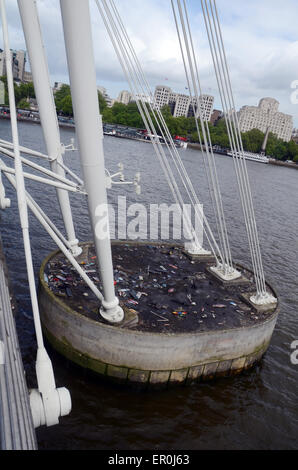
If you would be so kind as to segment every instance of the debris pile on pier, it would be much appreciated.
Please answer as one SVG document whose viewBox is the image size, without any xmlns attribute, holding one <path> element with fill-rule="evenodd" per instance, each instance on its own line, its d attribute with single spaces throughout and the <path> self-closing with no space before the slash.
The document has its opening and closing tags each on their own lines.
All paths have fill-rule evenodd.
<svg viewBox="0 0 298 470">
<path fill-rule="evenodd" d="M 114 243 L 112 248 L 116 294 L 124 310 L 138 315 L 138 322 L 130 327 L 143 331 L 176 332 L 204 331 L 214 329 L 236 328 L 265 320 L 266 312 L 258 312 L 244 302 L 241 294 L 254 291 L 252 274 L 248 271 L 242 271 L 248 282 L 228 285 L 221 283 L 206 270 L 210 263 L 194 260 L 185 254 L 182 246 L 163 244 L 148 244 Z M 105 322 L 98 313 L 99 301 L 65 257 L 59 252 L 46 266 L 44 277 L 51 291 L 73 309 L 96 321 Z M 99 289 L 102 289 L 94 246 L 86 243 L 78 261 Z"/>
</svg>

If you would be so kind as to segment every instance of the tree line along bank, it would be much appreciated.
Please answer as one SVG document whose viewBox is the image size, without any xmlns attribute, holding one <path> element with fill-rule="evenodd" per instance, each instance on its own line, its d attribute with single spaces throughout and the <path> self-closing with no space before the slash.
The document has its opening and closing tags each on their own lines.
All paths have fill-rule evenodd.
<svg viewBox="0 0 298 470">
<path fill-rule="evenodd" d="M 112 107 L 108 107 L 103 95 L 98 91 L 98 96 L 99 106 L 104 123 L 122 125 L 135 128 L 144 128 L 144 124 L 136 103 L 132 102 L 126 105 L 116 101 Z M 194 117 L 173 117 L 168 106 L 164 106 L 161 111 L 170 132 L 172 136 L 177 135 L 188 138 L 189 142 L 198 143 L 199 141 L 196 124 Z M 285 142 L 278 138 L 272 133 L 270 133 L 268 139 L 266 150 L 267 155 L 281 161 L 291 160 L 298 164 L 298 145 L 293 141 Z M 64 116 L 73 117 L 73 112 L 71 94 L 69 85 L 63 85 L 54 95 L 57 113 Z M 225 120 L 223 117 L 213 125 L 208 122 L 212 144 L 225 148 L 230 148 L 229 141 Z M 244 150 L 256 153 L 261 152 L 262 145 L 264 141 L 265 134 L 256 128 L 242 134 L 242 138 Z M 23 83 L 19 85 L 15 84 L 15 92 L 17 107 L 19 108 L 26 109 L 30 107 L 29 98 L 35 98 L 33 83 Z M 8 104 L 7 87 L 6 77 L 1 77 L 0 79 L 4 82 L 6 91 L 5 96 L 5 104 Z M 201 141 L 204 141 L 199 124 L 199 128 L 201 135 Z M 153 115 L 152 117 L 153 123 L 156 125 Z"/>
</svg>

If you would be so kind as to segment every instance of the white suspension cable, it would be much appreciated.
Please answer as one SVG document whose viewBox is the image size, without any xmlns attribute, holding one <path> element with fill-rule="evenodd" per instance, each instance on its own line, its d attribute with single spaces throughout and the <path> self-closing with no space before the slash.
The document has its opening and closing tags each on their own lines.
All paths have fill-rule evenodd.
<svg viewBox="0 0 298 470">
<path fill-rule="evenodd" d="M 148 116 L 149 112 L 148 114 L 147 104 L 142 100 L 141 99 L 142 108 L 139 106 L 140 113 L 144 120 L 144 113 L 147 116 L 151 126 L 151 132 L 156 135 L 156 131 L 151 119 L 150 115 Z M 128 77 L 128 72 L 130 72 L 130 66 L 128 65 L 126 60 L 126 66 L 124 67 L 124 71 L 128 80 L 131 86 L 131 80 Z M 123 64 L 122 57 L 126 57 L 127 52 L 122 48 L 121 54 L 119 53 L 117 54 L 121 64 L 122 62 Z M 151 105 L 149 105 L 151 113 L 152 113 L 155 119 L 158 123 L 159 124 L 158 120 L 156 118 L 156 114 Z M 108 16 L 111 15 L 106 4 L 106 2 L 103 2 L 109 20 L 112 19 Z M 170 188 L 172 185 L 177 188 L 176 182 L 174 178 L 170 184 Z M 109 33 L 116 51 L 117 53 L 117 49 L 115 45 L 115 40 L 111 37 L 111 33 Z M 100 6 L 98 1 L 96 0 L 97 5 L 103 17 L 101 6 L 100 8 Z M 168 164 L 165 159 L 164 162 L 166 163 L 161 165 L 165 168 L 165 164 L 169 170 L 169 168 Z M 159 140 L 156 143 L 156 139 L 153 139 L 153 143 L 155 143 L 161 147 Z M 131 87 L 133 94 L 133 95 L 137 95 L 134 90 L 134 89 L 133 85 Z M 117 33 L 116 32 L 116 37 L 118 41 L 118 44 L 120 41 L 120 46 L 121 48 L 121 43 L 118 35 L 118 39 L 117 37 Z M 144 93 L 144 88 L 141 88 L 142 93 L 140 94 L 141 96 L 146 93 Z M 161 132 L 163 137 L 165 138 L 165 136 L 161 128 L 160 130 Z M 161 153 L 164 157 L 164 152 L 162 148 L 161 149 Z M 109 28 L 107 26 L 107 21 L 105 21 L 106 26 L 109 32 Z M 137 69 L 140 68 L 138 61 L 137 63 Z M 175 150 L 173 151 L 177 152 L 177 148 L 173 145 Z M 136 68 L 132 67 L 134 71 L 136 74 Z M 205 230 L 206 237 L 208 240 L 208 235 Z M 129 44 L 130 49 L 133 49 L 130 43 Z M 135 100 L 137 101 L 137 105 L 141 105 L 138 102 L 139 100 Z M 169 179 L 167 175 L 166 176 L 169 183 Z M 136 83 L 135 79 L 134 81 L 134 85 Z M 149 124 L 145 122 L 146 126 Z M 113 4 L 113 8 L 115 9 L 115 7 Z M 139 76 L 137 80 L 140 80 Z M 211 242 L 210 244 L 211 248 L 212 248 Z M 114 32 L 115 30 L 115 25 L 114 27 Z M 217 255 L 214 252 L 215 256 Z M 201 217 L 200 213 L 199 216 Z M 167 139 L 164 140 L 167 141 Z M 122 27 L 123 29 L 123 24 Z M 175 198 L 176 200 L 176 195 Z"/>
<path fill-rule="evenodd" d="M 186 171 L 181 158 L 178 151 L 174 145 L 173 141 L 166 124 L 162 114 L 159 109 L 155 110 L 151 107 L 152 114 L 153 113 L 157 112 L 158 118 L 162 124 L 167 135 L 168 140 L 170 141 L 174 152 L 177 159 L 177 163 L 175 162 L 176 165 L 179 164 L 191 192 L 191 196 L 188 191 L 187 189 L 190 199 L 193 197 L 192 203 L 199 206 L 200 204 L 188 174 Z M 147 81 L 143 73 L 140 65 L 130 41 L 128 36 L 126 32 L 119 14 L 117 11 L 113 0 L 110 1 L 114 6 L 113 8 L 117 16 L 127 42 L 131 50 L 135 60 L 138 68 L 146 86 L 146 91 L 149 96 L 153 102 L 153 96 Z M 204 222 L 210 231 L 210 228 L 207 220 L 204 217 Z M 206 239 L 207 238 L 210 245 L 210 240 L 205 230 Z M 218 249 L 223 262 L 221 263 L 225 264 L 220 250 Z M 163 130 L 159 125 L 160 130 L 163 136 Z M 212 232 L 211 233 L 211 237 L 214 240 Z"/>
<path fill-rule="evenodd" d="M 206 14 L 202 0 L 201 1 L 202 9 L 212 56 L 217 80 L 218 84 L 223 107 L 224 113 L 226 117 L 227 128 L 231 147 L 234 160 L 237 178 L 240 192 L 241 200 L 243 207 L 247 230 L 255 277 L 257 292 L 261 292 L 260 272 L 258 267 L 252 230 L 251 227 L 251 213 L 250 215 L 247 199 L 246 188 L 247 182 L 245 182 L 243 172 L 234 146 L 236 146 L 232 123 L 230 119 L 230 114 L 227 102 L 226 92 L 224 78 L 220 66 L 221 64 L 218 55 L 211 24 L 209 12 L 206 1 L 205 0 Z"/>
<path fill-rule="evenodd" d="M 183 203 L 180 192 L 167 160 L 154 126 L 146 104 L 143 100 L 140 102 L 136 100 L 138 108 L 151 139 L 156 153 L 160 162 L 165 175 L 174 197 L 175 201 L 181 210 Z M 123 43 L 119 37 L 119 33 L 116 28 L 106 3 L 104 3 L 105 11 L 107 18 L 105 16 L 99 2 L 96 2 L 103 19 L 108 32 L 112 41 L 115 50 L 123 69 L 131 89 L 134 96 L 137 96 L 139 90 L 137 86 L 137 79 L 140 77 L 135 78 L 133 74 L 135 70 L 129 59 L 127 52 L 124 47 Z M 186 215 L 186 222 L 188 225 L 187 217 Z M 111 26 L 107 23 L 110 21 Z"/>
<path fill-rule="evenodd" d="M 184 4 L 186 19 L 190 38 L 188 39 L 182 10 L 180 0 L 177 0 L 178 8 L 186 52 L 186 54 L 188 61 L 188 68 L 187 66 L 180 33 L 176 14 L 174 4 L 172 0 L 172 5 L 178 38 L 182 55 L 189 91 L 192 104 L 194 111 L 196 107 L 192 93 L 193 88 L 196 100 L 205 147 L 205 151 L 208 157 L 209 175 L 211 181 L 212 187 L 213 200 L 216 218 L 219 226 L 218 230 L 222 248 L 225 255 L 225 259 L 224 270 L 228 270 L 232 269 L 232 262 L 226 227 L 221 195 L 219 185 L 215 164 L 215 160 L 212 148 L 212 144 L 206 114 L 203 118 L 200 103 L 201 89 L 199 75 L 195 77 L 194 66 L 198 72 L 191 36 L 191 32 L 188 20 L 186 5 Z M 195 118 L 198 134 L 200 134 L 197 117 L 197 113 L 195 112 Z M 197 80 L 200 90 L 200 97 L 197 88 L 196 82 Z M 189 44 L 190 39 L 192 50 L 192 58 Z M 190 73 L 191 79 L 188 77 Z"/>
<path fill-rule="evenodd" d="M 214 14 L 211 1 L 210 3 L 213 20 L 215 25 L 218 29 L 217 40 L 222 49 L 223 61 L 224 69 L 226 73 L 226 77 L 228 88 L 230 92 L 233 123 L 235 131 L 237 137 L 238 149 L 240 145 L 240 153 L 243 157 L 241 161 L 243 166 L 243 171 L 245 176 L 247 195 L 250 209 L 251 213 L 252 225 L 252 229 L 254 234 L 255 242 L 255 246 L 259 267 L 262 293 L 261 291 L 261 295 L 265 295 L 266 293 L 265 279 L 258 235 L 256 220 L 254 212 L 251 189 L 250 187 L 248 174 L 246 162 L 244 156 L 244 152 L 243 145 L 239 123 L 237 114 L 235 110 L 235 106 L 231 83 L 224 45 L 221 30 L 217 9 L 215 0 L 214 1 Z"/>
</svg>

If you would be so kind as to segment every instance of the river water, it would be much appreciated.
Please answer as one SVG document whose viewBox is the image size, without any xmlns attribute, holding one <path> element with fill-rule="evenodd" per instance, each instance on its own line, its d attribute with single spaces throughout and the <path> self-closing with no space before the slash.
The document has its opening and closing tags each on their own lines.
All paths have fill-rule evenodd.
<svg viewBox="0 0 298 470">
<path fill-rule="evenodd" d="M 159 392 L 137 392 L 108 384 L 71 364 L 49 348 L 57 385 L 67 387 L 71 392 L 73 407 L 70 415 L 61 419 L 59 425 L 49 428 L 43 427 L 37 430 L 38 448 L 50 450 L 167 450 L 232 449 L 298 449 L 297 381 L 298 365 L 291 363 L 291 343 L 298 338 L 298 291 L 297 287 L 298 245 L 297 233 L 298 225 L 297 199 L 298 193 L 298 172 L 290 169 L 251 162 L 247 163 L 252 189 L 266 278 L 278 291 L 280 299 L 280 313 L 270 346 L 260 365 L 237 377 Z M 151 144 L 109 137 L 104 138 L 106 168 L 116 173 L 118 163 L 122 161 L 127 181 L 133 179 L 136 172 L 141 171 L 142 195 L 136 195 L 132 186 L 114 186 L 108 191 L 109 201 L 116 203 L 119 195 L 126 195 L 129 203 L 139 202 L 149 204 L 174 203 Z M 12 199 L 11 208 L 1 213 L 1 232 L 14 294 L 18 305 L 16 322 L 29 386 L 34 386 L 35 339 L 21 233 L 15 196 L 6 180 L 7 195 Z M 218 155 L 216 161 L 234 261 L 251 266 L 232 158 Z M 188 149 L 180 152 L 207 215 L 213 220 L 202 156 L 198 151 Z M 30 230 L 35 271 L 37 275 L 42 259 L 56 247 L 30 213 Z M 61 219 L 57 207 L 54 189 L 35 182 L 28 182 L 26 187 L 50 217 L 62 229 Z M 81 242 L 91 239 L 86 199 L 78 195 L 71 195 L 76 233 Z M 41 127 L 35 124 L 19 123 L 20 144 L 45 152 Z M 66 153 L 65 162 L 80 174 L 78 152 Z M 0 124 L 0 138 L 11 140 L 10 123 L 2 120 Z M 61 129 L 61 140 L 66 146 L 75 135 L 73 130 Z"/>
</svg>

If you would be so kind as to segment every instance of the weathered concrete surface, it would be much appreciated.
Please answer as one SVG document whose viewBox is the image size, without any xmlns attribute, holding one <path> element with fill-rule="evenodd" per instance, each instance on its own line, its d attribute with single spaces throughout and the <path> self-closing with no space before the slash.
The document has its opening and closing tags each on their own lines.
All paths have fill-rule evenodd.
<svg viewBox="0 0 298 470">
<path fill-rule="evenodd" d="M 207 380 L 219 376 L 237 373 L 251 366 L 261 358 L 268 346 L 277 320 L 278 308 L 269 313 L 265 321 L 245 327 L 187 333 L 161 333 L 137 331 L 132 329 L 120 328 L 95 321 L 73 310 L 52 293 L 44 279 L 42 266 L 40 276 L 39 299 L 42 321 L 46 336 L 56 349 L 73 361 L 86 368 L 91 369 L 103 375 L 125 382 L 129 381 L 139 383 L 156 385 L 172 383 L 191 383 L 200 379 Z"/>
</svg>

